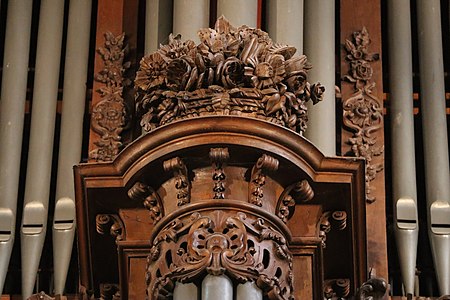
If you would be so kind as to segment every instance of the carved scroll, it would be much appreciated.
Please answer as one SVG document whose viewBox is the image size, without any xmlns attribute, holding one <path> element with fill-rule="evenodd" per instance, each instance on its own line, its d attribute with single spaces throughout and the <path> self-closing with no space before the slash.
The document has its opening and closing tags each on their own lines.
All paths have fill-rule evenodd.
<svg viewBox="0 0 450 300">
<path fill-rule="evenodd" d="M 356 294 L 355 299 L 360 300 L 388 300 L 388 287 L 386 281 L 380 278 L 372 278 L 366 282 L 357 290 Z"/>
<path fill-rule="evenodd" d="M 377 173 L 384 169 L 383 163 L 376 163 L 373 161 L 374 157 L 379 156 L 384 152 L 384 146 L 377 146 L 376 136 L 373 134 L 382 129 L 383 125 L 382 107 L 379 100 L 373 92 L 376 83 L 372 81 L 373 70 L 370 63 L 379 59 L 379 55 L 374 53 L 369 52 L 370 37 L 365 27 L 360 31 L 353 33 L 353 41 L 346 40 L 345 48 L 347 52 L 346 58 L 350 64 L 350 73 L 342 78 L 354 85 L 354 93 L 347 99 L 343 100 L 343 123 L 353 132 L 353 136 L 347 141 L 350 145 L 354 156 L 359 157 L 364 157 L 366 160 L 366 199 L 370 204 L 376 200 L 372 193 L 374 188 L 371 186 L 371 182 L 376 178 Z"/>
<path fill-rule="evenodd" d="M 213 165 L 214 171 L 212 178 L 214 182 L 213 190 L 214 194 L 213 199 L 225 199 L 225 185 L 224 181 L 226 177 L 225 173 L 222 167 L 225 162 L 229 159 L 229 155 L 228 148 L 212 148 L 210 151 L 209 156 L 211 160 Z"/>
<path fill-rule="evenodd" d="M 159 196 L 154 189 L 149 186 L 145 184 L 140 182 L 136 182 L 133 187 L 129 189 L 128 194 L 129 197 L 134 200 L 142 201 L 144 207 L 148 209 L 150 213 L 150 216 L 154 225 L 158 222 L 164 214 L 163 206 L 161 200 Z"/>
<path fill-rule="evenodd" d="M 282 234 L 265 223 L 262 219 L 239 212 L 233 211 L 209 211 L 201 214 L 197 212 L 175 220 L 160 231 L 154 241 L 148 261 L 147 273 L 148 295 L 150 299 L 158 299 L 170 296 L 172 292 L 176 281 L 185 283 L 200 280 L 208 274 L 217 275 L 225 274 L 233 280 L 242 283 L 249 281 L 255 282 L 269 299 L 293 299 L 292 264 L 292 256 L 287 247 L 285 239 Z"/>
<path fill-rule="evenodd" d="M 108 31 L 105 35 L 105 46 L 98 49 L 98 52 L 103 60 L 104 66 L 103 70 L 96 74 L 95 80 L 105 84 L 96 92 L 100 93 L 102 99 L 92 108 L 91 125 L 92 130 L 100 136 L 100 139 L 93 142 L 97 147 L 89 153 L 89 158 L 99 161 L 111 161 L 119 152 L 122 145 L 121 140 L 121 133 L 125 127 L 127 121 L 126 110 L 123 97 L 123 89 L 128 83 L 124 78 L 124 73 L 130 66 L 130 62 L 124 62 L 125 53 L 124 40 L 124 33 L 116 37 Z"/>
<path fill-rule="evenodd" d="M 123 224 L 119 217 L 117 215 L 111 214 L 98 214 L 96 217 L 96 230 L 98 234 L 104 235 L 108 233 L 112 236 L 116 238 L 116 242 L 117 241 L 123 240 L 124 237 L 122 236 L 123 230 Z"/>
<path fill-rule="evenodd" d="M 262 206 L 262 202 L 261 200 L 264 196 L 263 191 L 263 187 L 265 184 L 266 172 L 275 171 L 278 169 L 279 161 L 269 155 L 263 154 L 258 160 L 254 167 L 252 168 L 251 177 L 249 185 L 249 195 L 248 200 L 249 202 L 258 206 Z"/>
<path fill-rule="evenodd" d="M 325 248 L 326 246 L 326 235 L 330 232 L 332 228 L 341 231 L 345 229 L 347 225 L 347 213 L 344 211 L 338 211 L 330 212 L 328 211 L 323 213 L 320 219 L 318 224 L 319 236 L 322 240 L 322 247 Z"/>
<path fill-rule="evenodd" d="M 292 216 L 294 212 L 296 203 L 306 202 L 311 200 L 314 196 L 314 192 L 312 188 L 309 184 L 307 180 L 302 180 L 287 187 L 280 196 L 277 204 L 276 215 L 286 223 Z"/>
<path fill-rule="evenodd" d="M 324 298 L 327 299 L 336 299 L 336 298 L 340 299 L 349 296 L 350 290 L 350 280 L 348 279 L 334 279 L 330 280 L 325 280 L 324 285 Z"/>
<path fill-rule="evenodd" d="M 207 28 L 199 31 L 200 45 L 195 45 L 194 41 L 182 41 L 180 36 L 169 36 L 169 43 L 141 60 L 140 67 L 136 75 L 135 84 L 137 88 L 137 109 L 141 119 L 141 126 L 147 131 L 176 120 L 206 115 L 242 115 L 262 119 L 282 125 L 298 132 L 302 132 L 306 130 L 307 114 L 306 102 L 311 100 L 314 104 L 322 99 L 324 88 L 319 83 L 311 84 L 307 81 L 307 74 L 311 67 L 304 55 L 293 57 L 296 49 L 293 47 L 274 43 L 265 31 L 244 26 L 235 29 L 224 17 L 217 19 L 214 29 Z"/>
<path fill-rule="evenodd" d="M 190 202 L 190 196 L 191 184 L 188 178 L 188 173 L 187 168 L 183 161 L 178 157 L 165 161 L 163 167 L 166 172 L 173 172 L 175 179 L 175 186 L 178 191 L 177 196 L 177 201 L 178 199 L 177 205 L 180 206 L 184 205 Z"/>
</svg>

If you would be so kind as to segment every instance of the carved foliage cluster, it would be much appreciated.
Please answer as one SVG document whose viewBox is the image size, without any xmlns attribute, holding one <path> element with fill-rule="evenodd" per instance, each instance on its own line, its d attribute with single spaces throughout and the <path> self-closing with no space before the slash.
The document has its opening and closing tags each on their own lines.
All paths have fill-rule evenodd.
<svg viewBox="0 0 450 300">
<path fill-rule="evenodd" d="M 135 82 L 137 90 L 137 110 L 141 117 L 141 126 L 147 131 L 175 120 L 205 115 L 243 115 L 261 118 L 283 125 L 300 133 L 306 129 L 307 113 L 306 102 L 310 100 L 315 103 L 321 100 L 325 88 L 319 84 L 310 84 L 307 80 L 307 74 L 311 66 L 304 55 L 293 57 L 296 48 L 273 43 L 266 32 L 244 26 L 235 29 L 225 18 L 221 17 L 217 21 L 214 29 L 203 29 L 199 31 L 200 45 L 195 45 L 194 41 L 182 41 L 179 36 L 170 36 L 168 45 L 161 46 L 160 50 L 142 58 Z"/>
<path fill-rule="evenodd" d="M 149 257 L 146 276 L 147 282 L 147 293 L 150 299 L 158 299 L 171 295 L 176 281 L 185 283 L 199 281 L 208 274 L 217 275 L 225 274 L 237 283 L 254 282 L 261 288 L 268 299 L 293 299 L 293 289 L 292 256 L 287 247 L 285 239 L 282 234 L 267 224 L 260 218 L 235 211 L 216 210 L 202 213 L 195 212 L 189 216 L 178 218 L 161 230 L 154 240 Z"/>
<path fill-rule="evenodd" d="M 354 85 L 354 92 L 349 98 L 344 100 L 343 105 L 344 114 L 343 123 L 353 132 L 353 136 L 348 140 L 354 155 L 358 157 L 364 157 L 366 160 L 366 200 L 371 203 L 375 201 L 375 197 L 372 194 L 374 188 L 370 184 L 376 177 L 377 173 L 383 169 L 383 164 L 374 162 L 374 157 L 382 155 L 385 147 L 376 145 L 377 142 L 374 133 L 382 129 L 383 123 L 382 108 L 379 100 L 373 93 L 376 84 L 372 80 L 373 70 L 370 63 L 379 59 L 379 55 L 369 52 L 370 37 L 365 27 L 360 31 L 354 32 L 352 41 L 346 40 L 345 48 L 347 52 L 346 58 L 350 64 L 349 74 L 343 78 Z"/>
<path fill-rule="evenodd" d="M 129 84 L 124 78 L 124 73 L 130 66 L 130 62 L 124 62 L 125 55 L 124 38 L 124 34 L 115 37 L 111 32 L 105 33 L 105 42 L 104 47 L 99 48 L 98 51 L 103 61 L 104 65 L 103 69 L 96 75 L 95 80 L 104 84 L 97 92 L 101 94 L 101 100 L 93 107 L 91 121 L 91 129 L 100 136 L 100 139 L 94 142 L 97 147 L 89 153 L 89 158 L 99 161 L 111 161 L 119 152 L 121 145 L 121 133 L 125 127 L 126 123 L 126 108 L 123 97 L 123 87 Z"/>
</svg>

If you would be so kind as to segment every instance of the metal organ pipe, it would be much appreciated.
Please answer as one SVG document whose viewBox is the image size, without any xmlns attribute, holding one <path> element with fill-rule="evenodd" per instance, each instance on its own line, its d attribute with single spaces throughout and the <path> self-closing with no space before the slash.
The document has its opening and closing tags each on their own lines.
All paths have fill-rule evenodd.
<svg viewBox="0 0 450 300">
<path fill-rule="evenodd" d="M 65 63 L 60 136 L 56 194 L 56 201 L 52 232 L 53 236 L 54 290 L 55 295 L 63 294 L 72 251 L 73 242 L 75 233 L 75 200 L 73 172 L 73 166 L 79 163 L 81 158 L 83 131 L 83 122 L 86 93 L 86 84 L 88 68 L 89 46 L 92 0 L 70 1 L 69 8 Z"/>
<path fill-rule="evenodd" d="M 30 135 L 30 144 L 26 180 L 23 216 L 21 230 L 22 276 L 22 295 L 25 299 L 32 295 L 41 254 L 45 239 L 50 189 L 53 146 L 60 60 L 64 11 L 64 2 L 59 0 L 45 0 L 41 1 L 36 58 L 36 69 L 33 94 L 32 113 Z"/>
<path fill-rule="evenodd" d="M 182 284 L 184 283 L 177 282 L 176 283 L 173 296 L 173 300 L 187 300 L 198 299 L 198 289 L 196 285 L 192 283 Z"/>
<path fill-rule="evenodd" d="M 233 26 L 238 27 L 244 24 L 255 29 L 257 26 L 258 0 L 217 0 L 217 17 L 224 15 L 229 21 Z"/>
<path fill-rule="evenodd" d="M 145 54 L 149 54 L 156 51 L 158 48 L 160 43 L 164 41 L 172 30 L 172 1 L 162 0 L 146 0 L 146 14 L 145 37 Z"/>
<path fill-rule="evenodd" d="M 201 297 L 202 300 L 233 300 L 233 285 L 230 279 L 225 275 L 216 276 L 214 275 L 208 275 L 202 280 Z"/>
<path fill-rule="evenodd" d="M 420 79 L 421 103 L 425 163 L 426 193 L 428 213 L 428 230 L 440 294 L 450 294 L 450 184 L 448 144 L 448 137 L 446 121 L 445 95 L 443 61 L 440 4 L 440 0 L 417 0 L 417 7 Z"/>
<path fill-rule="evenodd" d="M 197 34 L 197 31 L 202 28 L 209 28 L 209 10 L 210 12 L 209 0 L 174 0 L 173 17 L 173 34 L 181 34 L 183 40 L 193 40 L 197 45 L 200 41 Z"/>
<path fill-rule="evenodd" d="M 303 16 L 304 4 L 303 0 L 268 0 L 267 20 L 268 28 L 268 32 L 272 39 L 278 43 L 291 45 L 297 48 L 297 55 L 304 53 L 303 52 Z"/>
<path fill-rule="evenodd" d="M 28 0 L 9 1 L 7 14 L 4 53 L 0 110 L 0 236 L 0 294 L 2 291 L 7 272 L 10 257 L 14 241 L 20 167 L 24 113 L 26 94 L 27 78 L 32 11 L 32 1 Z"/>
<path fill-rule="evenodd" d="M 247 282 L 244 284 L 239 284 L 238 283 L 236 292 L 237 296 L 236 300 L 262 300 L 263 298 L 262 290 L 253 282 Z"/>
<path fill-rule="evenodd" d="M 309 72 L 309 77 L 311 82 L 319 81 L 325 87 L 325 91 L 323 101 L 315 105 L 314 109 L 308 109 L 308 127 L 304 135 L 312 142 L 327 156 L 333 156 L 336 154 L 335 95 L 335 0 L 305 0 L 305 13 L 304 52 L 314 67 Z M 311 103 L 307 104 L 311 107 Z"/>
<path fill-rule="evenodd" d="M 415 158 L 413 104 L 412 59 L 410 5 L 410 0 L 389 0 L 388 5 L 388 31 L 390 91 L 391 123 L 392 163 L 392 184 L 394 204 L 394 229 L 404 287 L 406 294 L 414 294 L 414 289 L 418 236 L 419 229 L 418 224 Z"/>
</svg>

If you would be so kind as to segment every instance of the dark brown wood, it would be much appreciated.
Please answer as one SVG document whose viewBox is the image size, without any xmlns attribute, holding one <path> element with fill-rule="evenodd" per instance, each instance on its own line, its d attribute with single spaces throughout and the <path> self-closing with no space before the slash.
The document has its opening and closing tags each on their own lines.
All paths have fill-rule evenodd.
<svg viewBox="0 0 450 300">
<path fill-rule="evenodd" d="M 342 101 L 343 105 L 353 103 L 355 108 L 361 104 L 361 111 L 354 111 L 356 118 L 360 113 L 360 120 L 364 119 L 369 114 L 374 116 L 374 120 L 367 120 L 369 127 L 374 127 L 369 138 L 376 141 L 375 145 L 366 150 L 363 149 L 363 143 L 358 144 L 355 135 L 359 129 L 364 134 L 366 129 L 349 128 L 346 124 L 342 127 L 341 136 L 341 152 L 346 155 L 355 156 L 354 150 L 360 151 L 360 156 L 368 158 L 368 179 L 370 191 L 369 200 L 377 200 L 367 204 L 367 217 L 368 259 L 369 267 L 376 277 L 388 278 L 385 211 L 384 164 L 384 156 L 383 151 L 384 143 L 383 120 L 379 113 L 379 109 L 371 110 L 376 107 L 382 108 L 383 89 L 382 84 L 382 66 L 381 59 L 375 60 L 372 53 L 376 53 L 381 58 L 381 9 L 379 0 L 347 0 L 340 2 L 340 14 L 341 68 L 341 77 L 348 75 L 355 79 L 359 78 L 359 82 L 341 82 Z M 345 46 L 351 47 L 347 40 L 356 45 L 355 37 L 362 36 L 354 33 L 361 32 L 365 28 L 370 36 L 370 45 L 365 44 L 368 48 L 367 56 L 360 52 L 362 58 L 358 63 L 354 56 L 348 57 L 349 53 Z M 370 87 L 370 92 L 366 89 L 362 102 L 352 101 L 361 87 Z M 364 102 L 374 102 L 374 106 L 370 109 L 362 107 Z M 343 115 L 348 121 L 352 112 L 348 109 Z M 363 155 L 363 151 L 369 152 L 369 155 Z"/>
</svg>

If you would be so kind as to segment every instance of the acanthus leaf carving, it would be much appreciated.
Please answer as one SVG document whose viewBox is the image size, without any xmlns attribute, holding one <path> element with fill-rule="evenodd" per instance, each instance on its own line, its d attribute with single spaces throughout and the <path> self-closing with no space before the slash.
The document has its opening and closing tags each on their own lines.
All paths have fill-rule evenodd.
<svg viewBox="0 0 450 300">
<path fill-rule="evenodd" d="M 249 184 L 249 192 L 248 199 L 249 202 L 258 206 L 262 206 L 262 198 L 264 197 L 263 188 L 265 184 L 266 177 L 266 173 L 271 171 L 275 171 L 278 169 L 279 161 L 269 155 L 263 154 L 258 160 L 252 169 L 251 174 L 251 178 Z"/>
<path fill-rule="evenodd" d="M 346 40 L 345 48 L 347 52 L 346 58 L 350 64 L 349 74 L 342 78 L 354 85 L 354 93 L 347 99 L 343 100 L 343 123 L 353 132 L 353 136 L 346 141 L 351 145 L 351 150 L 356 157 L 364 157 L 366 160 L 366 199 L 370 204 L 376 200 L 372 194 L 374 189 L 370 184 L 376 177 L 377 173 L 383 170 L 383 163 L 376 163 L 373 158 L 383 154 L 384 150 L 384 146 L 376 146 L 377 142 L 376 138 L 373 134 L 382 129 L 383 123 L 382 107 L 379 100 L 373 93 L 376 84 L 372 80 L 373 70 L 370 63 L 379 59 L 379 55 L 374 53 L 369 52 L 370 37 L 365 26 L 362 30 L 353 33 L 353 41 Z"/>
<path fill-rule="evenodd" d="M 163 162 L 163 167 L 166 172 L 173 172 L 175 180 L 175 186 L 178 191 L 177 194 L 177 205 L 180 206 L 184 205 L 190 202 L 191 183 L 188 177 L 188 171 L 186 166 L 180 157 L 176 157 Z"/>
<path fill-rule="evenodd" d="M 211 211 L 201 215 L 197 213 L 177 219 L 163 228 L 153 241 L 152 253 L 156 253 L 156 255 L 149 257 L 147 271 L 147 291 L 150 299 L 157 299 L 162 295 L 171 295 L 175 282 L 192 282 L 202 278 L 208 274 L 218 275 L 225 274 L 235 281 L 241 283 L 252 281 L 256 283 L 270 299 L 293 299 L 292 256 L 287 247 L 285 238 L 282 234 L 265 223 L 262 219 L 239 212 Z"/>
<path fill-rule="evenodd" d="M 114 159 L 119 152 L 122 145 L 121 138 L 121 134 L 127 124 L 127 111 L 123 97 L 123 90 L 125 86 L 130 84 L 124 77 L 124 73 L 130 67 L 130 62 L 124 62 L 125 56 L 124 33 L 116 36 L 109 32 L 105 32 L 105 47 L 99 47 L 98 52 L 103 61 L 104 67 L 95 77 L 95 80 L 104 84 L 104 85 L 96 91 L 101 95 L 101 100 L 92 108 L 91 129 L 101 137 L 93 143 L 98 147 L 89 152 L 89 158 L 99 161 L 110 161 Z"/>
<path fill-rule="evenodd" d="M 144 207 L 148 209 L 150 213 L 150 217 L 155 225 L 161 219 L 164 214 L 164 210 L 161 199 L 158 194 L 153 188 L 148 185 L 141 182 L 136 182 L 128 191 L 128 195 L 131 199 L 140 201 L 143 203 Z"/>
</svg>

